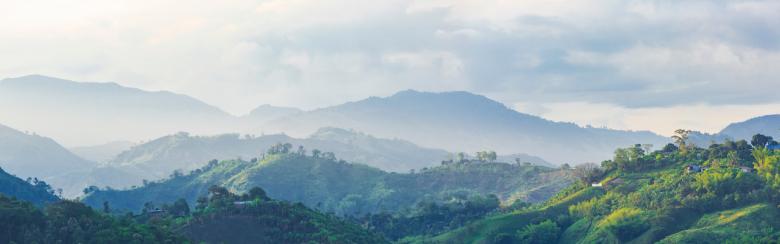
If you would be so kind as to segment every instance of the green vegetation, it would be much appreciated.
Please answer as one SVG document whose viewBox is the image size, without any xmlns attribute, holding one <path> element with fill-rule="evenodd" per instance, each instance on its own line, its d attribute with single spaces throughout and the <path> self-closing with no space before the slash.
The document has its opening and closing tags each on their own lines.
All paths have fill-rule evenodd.
<svg viewBox="0 0 780 244">
<path fill-rule="evenodd" d="M 704 148 L 695 147 L 687 138 L 687 130 L 677 130 L 675 138 L 677 145 L 671 144 L 651 153 L 648 145 L 639 145 L 616 150 L 614 159 L 602 162 L 601 167 L 586 165 L 572 169 L 579 181 L 546 202 L 509 213 L 490 216 L 434 237 L 413 239 L 408 242 L 463 243 L 712 243 L 775 243 L 780 241 L 778 207 L 780 200 L 780 151 L 766 149 L 777 143 L 770 137 L 758 135 L 749 143 L 745 141 L 729 141 Z"/>
<path fill-rule="evenodd" d="M 384 213 L 374 214 L 353 220 L 373 231 L 383 234 L 387 239 L 394 240 L 416 236 L 432 235 L 459 227 L 469 222 L 483 217 L 488 214 L 500 210 L 500 201 L 495 195 L 481 196 L 462 194 L 452 194 L 447 202 L 439 203 L 433 201 L 425 200 L 417 204 L 414 208 L 396 214 Z"/>
<path fill-rule="evenodd" d="M 265 191 L 260 188 L 253 188 L 247 194 L 237 195 L 222 187 L 211 186 L 208 197 L 199 198 L 194 214 L 181 216 L 171 215 L 164 218 L 173 223 L 179 223 L 176 228 L 184 235 L 196 242 L 217 243 L 382 243 L 386 242 L 381 236 L 331 215 L 323 214 L 307 208 L 300 204 L 293 204 L 283 201 L 272 200 L 266 196 Z"/>
<path fill-rule="evenodd" d="M 28 178 L 26 181 L 18 178 L 6 172 L 0 167 L 0 193 L 8 196 L 12 196 L 18 199 L 31 202 L 36 205 L 41 206 L 46 203 L 50 203 L 58 200 L 58 197 L 54 195 L 55 191 L 52 187 L 45 182 L 37 179 L 38 178 Z"/>
<path fill-rule="evenodd" d="M 17 200 L 0 194 L 0 243 L 185 243 L 185 239 L 169 231 L 165 226 L 139 223 L 130 216 L 114 217 L 96 212 L 84 204 L 71 201 L 60 201 L 46 206 L 43 211 L 37 208 L 29 202 Z"/>
<path fill-rule="evenodd" d="M 457 195 L 463 200 L 473 196 L 484 197 L 492 193 L 507 204 L 517 200 L 525 202 L 538 202 L 546 199 L 571 182 L 566 172 L 540 166 L 474 161 L 451 163 L 431 168 L 424 168 L 414 173 L 403 174 L 385 172 L 365 165 L 348 163 L 338 159 L 331 153 L 313 150 L 311 155 L 305 154 L 305 150 L 297 150 L 291 145 L 280 144 L 271 148 L 262 159 L 213 161 L 204 167 L 185 174 L 174 174 L 168 179 L 157 182 L 147 182 L 144 186 L 127 190 L 102 190 L 95 187 L 86 189 L 85 203 L 98 209 L 106 200 L 115 210 L 138 211 L 147 203 L 168 203 L 184 197 L 192 205 L 198 197 L 206 194 L 209 186 L 218 185 L 236 192 L 245 192 L 254 187 L 263 187 L 272 198 L 294 202 L 300 202 L 311 208 L 341 216 L 363 217 L 367 214 L 398 213 L 424 202 L 445 205 Z"/>
</svg>

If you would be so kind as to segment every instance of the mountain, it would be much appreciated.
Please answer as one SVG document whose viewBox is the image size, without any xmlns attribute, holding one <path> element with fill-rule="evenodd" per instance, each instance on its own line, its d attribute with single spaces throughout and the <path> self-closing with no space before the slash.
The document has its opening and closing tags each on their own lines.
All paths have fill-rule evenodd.
<svg viewBox="0 0 780 244">
<path fill-rule="evenodd" d="M 99 206 L 106 200 L 116 209 L 139 210 L 147 202 L 159 203 L 172 202 L 181 197 L 192 203 L 199 196 L 205 195 L 208 188 L 213 185 L 223 186 L 235 192 L 245 192 L 254 187 L 263 187 L 272 198 L 301 203 L 307 206 L 341 215 L 360 215 L 373 212 L 396 211 L 412 206 L 423 199 L 444 200 L 448 194 L 479 195 L 494 194 L 508 203 L 517 199 L 529 202 L 542 201 L 569 183 L 569 177 L 559 171 L 543 167 L 501 163 L 476 162 L 452 163 L 423 170 L 410 174 L 389 173 L 364 165 L 338 161 L 328 156 L 307 156 L 296 153 L 269 154 L 257 161 L 231 160 L 211 163 L 186 175 L 175 175 L 171 178 L 157 182 L 151 182 L 142 187 L 126 190 L 96 190 L 89 193 L 82 199 L 91 206 Z"/>
<path fill-rule="evenodd" d="M 780 138 L 780 114 L 776 114 L 774 115 L 768 115 L 752 118 L 745 121 L 733 123 L 721 130 L 720 134 L 731 136 L 735 139 L 745 139 L 749 141 L 754 134 L 762 134 L 770 136 L 774 138 Z"/>
<path fill-rule="evenodd" d="M 279 107 L 266 104 L 257 107 L 251 111 L 246 115 L 241 117 L 244 123 L 250 126 L 255 126 L 261 125 L 269 121 L 283 117 L 303 112 L 303 111 L 297 108 L 287 107 Z"/>
<path fill-rule="evenodd" d="M 83 158 L 91 161 L 103 163 L 108 161 L 114 158 L 119 154 L 124 151 L 129 149 L 137 143 L 126 141 L 114 141 L 103 144 L 91 146 L 85 146 L 69 148 L 70 151 L 79 156 Z"/>
<path fill-rule="evenodd" d="M 0 121 L 10 126 L 40 133 L 54 138 L 67 145 L 93 145 L 110 141 L 125 140 L 138 141 L 180 131 L 190 131 L 194 133 L 215 134 L 225 132 L 226 128 L 233 128 L 235 118 L 219 109 L 190 97 L 165 91 L 152 92 L 118 85 L 114 83 L 84 83 L 37 75 L 32 75 L 0 80 Z"/>
<path fill-rule="evenodd" d="M 22 178 L 31 177 L 41 179 L 58 188 L 63 188 L 66 192 L 66 196 L 73 192 L 74 188 L 67 187 L 73 183 L 62 177 L 71 173 L 89 170 L 97 165 L 93 162 L 87 161 L 73 154 L 53 140 L 49 138 L 31 134 L 24 133 L 0 124 L 0 165 L 3 169 L 13 173 Z"/>
<path fill-rule="evenodd" d="M 53 193 L 51 187 L 44 182 L 28 182 L 10 174 L 0 168 L 0 195 L 3 195 L 30 202 L 38 206 L 57 201 L 59 199 Z"/>
<path fill-rule="evenodd" d="M 516 211 L 488 216 L 457 229 L 432 237 L 421 236 L 404 239 L 409 243 L 775 243 L 780 241 L 780 210 L 777 206 L 780 187 L 777 183 L 780 178 L 780 150 L 754 149 L 748 147 L 733 147 L 734 143 L 724 143 L 701 148 L 689 148 L 682 150 L 672 147 L 646 154 L 638 148 L 626 150 L 617 150 L 614 160 L 605 161 L 601 168 L 580 166 L 573 169 L 579 180 L 544 203 Z M 744 141 L 735 143 L 748 145 Z M 633 157 L 625 157 L 625 152 Z"/>
<path fill-rule="evenodd" d="M 155 180 L 169 176 L 175 170 L 190 171 L 201 167 L 213 159 L 240 158 L 248 159 L 260 157 L 266 149 L 278 143 L 290 143 L 294 145 L 301 145 L 309 149 L 317 149 L 337 154 L 344 160 L 362 163 L 385 170 L 397 172 L 407 172 L 412 169 L 434 166 L 447 157 L 448 152 L 442 150 L 422 148 L 406 141 L 376 138 L 362 133 L 335 128 L 322 128 L 307 138 L 301 139 L 289 137 L 281 134 L 256 137 L 250 136 L 242 137 L 236 134 L 227 134 L 215 136 L 193 136 L 183 133 L 162 137 L 134 147 L 117 155 L 114 159 L 110 160 L 104 170 L 124 171 L 127 175 L 120 177 L 112 177 L 114 185 L 107 182 L 96 182 L 95 185 L 103 186 L 124 187 L 140 183 L 142 179 Z M 125 179 L 119 183 L 117 179 Z"/>
<path fill-rule="evenodd" d="M 428 93 L 409 90 L 384 98 L 373 97 L 363 100 L 325 108 L 294 114 L 271 121 L 255 130 L 267 132 L 283 132 L 298 136 L 310 134 L 323 127 L 335 127 L 352 129 L 376 136 L 387 138 L 402 138 L 424 147 L 441 148 L 450 151 L 458 151 L 471 152 L 479 150 L 494 150 L 501 154 L 525 153 L 539 156 L 555 163 L 578 163 L 590 161 L 598 162 L 610 157 L 613 148 L 642 143 L 665 145 L 669 139 L 647 132 L 623 131 L 588 127 L 584 128 L 570 123 L 555 122 L 534 116 L 520 113 L 486 97 L 465 92 Z M 567 153 L 558 153 L 563 149 Z"/>
</svg>

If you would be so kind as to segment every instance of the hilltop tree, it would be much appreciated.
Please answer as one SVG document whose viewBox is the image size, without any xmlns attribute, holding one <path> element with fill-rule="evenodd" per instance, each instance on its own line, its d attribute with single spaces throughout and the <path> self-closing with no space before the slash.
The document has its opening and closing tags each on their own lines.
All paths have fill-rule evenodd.
<svg viewBox="0 0 780 244">
<path fill-rule="evenodd" d="M 594 163 L 584 163 L 574 167 L 573 175 L 581 181 L 586 184 L 590 184 L 603 174 L 602 170 L 599 166 Z"/>
<path fill-rule="evenodd" d="M 686 154 L 688 146 L 689 134 L 693 131 L 689 130 L 682 129 L 678 129 L 673 133 L 675 133 L 671 138 L 673 139 L 678 146 L 682 154 Z"/>
<path fill-rule="evenodd" d="M 770 136 L 766 136 L 762 134 L 757 134 L 752 137 L 751 143 L 752 146 L 757 148 L 760 147 L 765 147 L 769 145 L 776 144 L 778 143 Z"/>
<path fill-rule="evenodd" d="M 312 152 L 312 157 L 315 158 L 319 158 L 321 153 L 321 151 L 317 149 L 313 149 Z"/>
<path fill-rule="evenodd" d="M 480 152 L 476 152 L 476 156 L 479 161 L 486 162 L 491 162 L 496 160 L 497 159 L 497 155 L 495 151 L 478 151 Z"/>
</svg>

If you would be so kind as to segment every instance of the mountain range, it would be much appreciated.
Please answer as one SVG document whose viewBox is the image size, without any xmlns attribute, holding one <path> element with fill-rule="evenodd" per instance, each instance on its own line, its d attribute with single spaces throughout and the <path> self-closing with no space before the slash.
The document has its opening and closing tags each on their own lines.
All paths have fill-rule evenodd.
<svg viewBox="0 0 780 244">
<path fill-rule="evenodd" d="M 95 167 L 96 163 L 81 158 L 75 155 L 60 145 L 52 139 L 34 134 L 25 133 L 0 124 L 0 167 L 7 171 L 12 173 L 21 178 L 33 177 L 47 182 L 58 188 L 66 188 L 67 182 L 63 181 L 63 177 L 71 173 L 89 170 Z"/>
<path fill-rule="evenodd" d="M 270 133 L 285 133 L 299 137 L 305 137 L 324 127 L 335 127 L 359 131 L 382 138 L 400 138 L 425 147 L 438 148 L 454 152 L 461 151 L 495 150 L 501 154 L 525 153 L 541 157 L 554 163 L 577 163 L 607 159 L 613 148 L 640 143 L 665 144 L 668 139 L 649 132 L 639 132 L 580 127 L 571 123 L 555 122 L 531 115 L 520 113 L 486 97 L 465 92 L 428 93 L 409 90 L 384 98 L 375 97 L 310 111 L 264 105 L 244 116 L 234 116 L 191 97 L 164 91 L 151 92 L 110 83 L 93 83 L 77 82 L 37 75 L 18 77 L 0 81 L 0 121 L 12 127 L 44 134 L 70 146 L 94 145 L 116 140 L 139 141 L 184 131 L 199 135 L 210 135 L 234 132 L 255 134 Z M 567 154 L 555 153 L 551 148 L 567 148 Z"/>
</svg>

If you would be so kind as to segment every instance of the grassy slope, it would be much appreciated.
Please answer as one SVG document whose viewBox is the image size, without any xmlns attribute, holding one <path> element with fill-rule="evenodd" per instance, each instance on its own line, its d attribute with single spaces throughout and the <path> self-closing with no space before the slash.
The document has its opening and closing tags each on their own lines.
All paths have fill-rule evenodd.
<svg viewBox="0 0 780 244">
<path fill-rule="evenodd" d="M 780 211 L 775 207 L 762 203 L 734 209 L 707 214 L 701 217 L 694 225 L 687 229 L 668 236 L 660 241 L 660 243 L 687 243 L 694 242 L 721 243 L 728 242 L 737 243 L 756 240 L 759 238 L 767 235 L 767 227 L 771 227 L 775 230 L 780 229 Z M 740 235 L 746 235 L 758 238 L 749 240 L 741 240 L 733 239 Z"/>
<path fill-rule="evenodd" d="M 765 242 L 772 239 L 760 239 L 770 236 L 778 237 L 772 231 L 780 229 L 780 209 L 766 202 L 717 212 L 702 212 L 684 207 L 657 210 L 641 209 L 642 222 L 650 223 L 648 228 L 632 240 L 619 240 L 609 231 L 599 226 L 600 221 L 608 216 L 592 219 L 582 218 L 565 228 L 559 239 L 559 243 L 654 243 L 660 241 L 666 243 L 688 243 L 708 240 L 712 243 L 738 243 Z M 590 187 L 572 194 L 560 201 L 544 203 L 542 208 L 533 211 L 519 212 L 489 217 L 458 229 L 429 239 L 416 239 L 409 242 L 436 243 L 491 243 L 494 236 L 501 233 L 513 235 L 528 224 L 545 218 L 555 220 L 557 213 L 566 213 L 568 207 L 578 202 L 603 195 L 604 192 L 595 193 L 596 188 Z M 702 162 L 687 159 L 674 162 L 659 168 L 650 169 L 639 172 L 626 172 L 619 174 L 614 171 L 605 176 L 603 182 L 616 177 L 623 179 L 625 183 L 607 190 L 624 195 L 654 186 L 651 182 L 671 178 L 692 177 L 682 170 L 686 164 L 698 164 Z M 655 219 L 658 215 L 668 219 Z M 668 221 L 658 225 L 658 221 Z M 662 194 L 657 197 L 668 197 Z"/>
<path fill-rule="evenodd" d="M 554 218 L 568 211 L 568 207 L 579 202 L 599 196 L 605 192 L 602 189 L 589 187 L 561 199 L 551 201 L 542 208 L 528 211 L 522 211 L 506 214 L 494 216 L 478 221 L 467 226 L 454 231 L 445 233 L 432 239 L 433 242 L 448 243 L 482 243 L 489 242 L 489 237 L 497 233 L 504 233 L 513 234 L 519 229 L 529 224 L 532 220 L 547 218 Z"/>
</svg>

